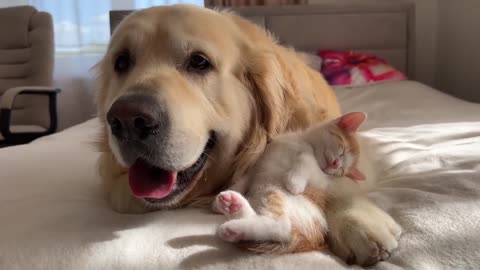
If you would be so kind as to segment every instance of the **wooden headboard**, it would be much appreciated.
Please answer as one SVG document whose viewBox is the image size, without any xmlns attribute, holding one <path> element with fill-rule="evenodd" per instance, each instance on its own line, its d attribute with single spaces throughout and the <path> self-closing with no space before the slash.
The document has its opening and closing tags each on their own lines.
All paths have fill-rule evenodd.
<svg viewBox="0 0 480 270">
<path fill-rule="evenodd" d="M 301 51 L 314 52 L 320 49 L 329 49 L 348 50 L 379 55 L 414 80 L 415 55 L 414 28 L 414 3 L 407 0 L 388 1 L 380 0 L 320 0 L 318 4 L 294 6 L 266 6 L 235 8 L 229 9 L 264 27 L 277 36 L 281 43 L 292 46 Z M 132 12 L 131 10 L 110 11 L 111 32 L 125 16 Z"/>
</svg>

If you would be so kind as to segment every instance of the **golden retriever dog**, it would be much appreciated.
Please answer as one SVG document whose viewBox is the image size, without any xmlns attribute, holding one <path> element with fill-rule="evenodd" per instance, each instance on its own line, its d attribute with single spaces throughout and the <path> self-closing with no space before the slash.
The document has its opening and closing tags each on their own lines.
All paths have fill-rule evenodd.
<svg viewBox="0 0 480 270">
<path fill-rule="evenodd" d="M 116 211 L 135 213 L 193 205 L 205 205 L 213 195 L 230 185 L 254 163 L 272 137 L 284 131 L 304 128 L 316 122 L 332 119 L 340 115 L 339 105 L 332 90 L 318 72 L 308 67 L 295 51 L 281 46 L 264 30 L 234 14 L 185 5 L 150 8 L 133 13 L 125 18 L 114 31 L 107 53 L 98 65 L 98 90 L 97 97 L 98 115 L 103 125 L 99 169 L 109 201 Z M 333 250 L 346 259 L 356 255 L 361 264 L 361 248 L 370 247 L 371 238 L 364 243 L 354 243 L 355 248 L 333 240 Z M 341 212 L 335 211 L 331 214 L 340 229 L 345 229 L 354 240 L 361 239 L 355 235 L 364 232 L 348 225 L 357 225 L 355 218 L 347 217 L 343 226 Z"/>
</svg>

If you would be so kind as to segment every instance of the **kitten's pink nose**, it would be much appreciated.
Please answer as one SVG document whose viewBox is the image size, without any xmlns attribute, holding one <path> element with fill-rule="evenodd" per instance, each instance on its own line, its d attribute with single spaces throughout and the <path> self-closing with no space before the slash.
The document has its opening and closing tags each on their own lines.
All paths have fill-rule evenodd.
<svg viewBox="0 0 480 270">
<path fill-rule="evenodd" d="M 328 165 L 329 168 L 336 169 L 339 167 L 339 163 L 340 163 L 338 159 L 336 159 L 332 162 L 329 162 Z"/>
</svg>

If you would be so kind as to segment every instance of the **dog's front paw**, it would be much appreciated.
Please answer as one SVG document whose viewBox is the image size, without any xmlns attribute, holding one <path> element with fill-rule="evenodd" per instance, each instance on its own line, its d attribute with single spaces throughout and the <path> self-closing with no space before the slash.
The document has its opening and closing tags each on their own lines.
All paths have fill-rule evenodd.
<svg viewBox="0 0 480 270">
<path fill-rule="evenodd" d="M 108 199 L 112 208 L 116 211 L 121 213 L 136 214 L 140 214 L 147 213 L 148 209 L 145 207 L 145 203 L 139 199 L 134 197 L 131 192 L 127 181 L 124 177 L 120 179 L 116 179 L 117 181 L 110 186 L 110 190 L 108 190 Z"/>
<path fill-rule="evenodd" d="M 329 219 L 329 233 L 328 237 L 330 246 L 333 252 L 350 264 L 356 264 L 368 266 L 389 258 L 392 252 L 398 245 L 398 240 L 401 234 L 401 228 L 387 213 L 380 209 L 376 208 L 365 208 L 352 209 L 343 212 L 337 213 Z"/>
</svg>

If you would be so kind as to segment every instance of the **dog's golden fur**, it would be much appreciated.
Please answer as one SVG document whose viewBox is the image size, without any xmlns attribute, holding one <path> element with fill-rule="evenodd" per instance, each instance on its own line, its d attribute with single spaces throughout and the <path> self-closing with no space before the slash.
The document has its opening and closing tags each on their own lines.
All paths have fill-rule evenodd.
<svg viewBox="0 0 480 270">
<path fill-rule="evenodd" d="M 130 86 L 141 84 L 157 90 L 154 94 L 166 100 L 173 115 L 183 116 L 172 120 L 185 136 L 182 148 L 195 143 L 194 139 L 213 129 L 219 132 L 218 145 L 214 148 L 204 169 L 169 207 L 197 204 L 231 183 L 256 161 L 271 137 L 284 131 L 304 128 L 315 122 L 331 119 L 340 115 L 340 110 L 334 93 L 320 74 L 306 65 L 294 50 L 279 45 L 269 33 L 231 12 L 214 11 L 196 7 L 179 5 L 166 7 L 156 7 L 136 12 L 124 19 L 114 32 L 108 51 L 98 66 L 98 86 L 97 103 L 99 117 L 104 125 L 100 142 L 101 157 L 99 161 L 99 169 L 110 201 L 116 210 L 124 212 L 143 212 L 150 207 L 132 196 L 128 184 L 127 169 L 119 162 L 112 145 L 106 122 L 106 114 L 115 99 L 127 93 Z M 201 77 L 184 73 L 178 63 L 182 61 L 182 53 L 194 50 L 198 45 L 210 58 L 215 68 L 210 74 Z M 119 77 L 113 70 L 114 57 L 126 47 L 135 53 L 135 66 L 127 77 Z"/>
</svg>

